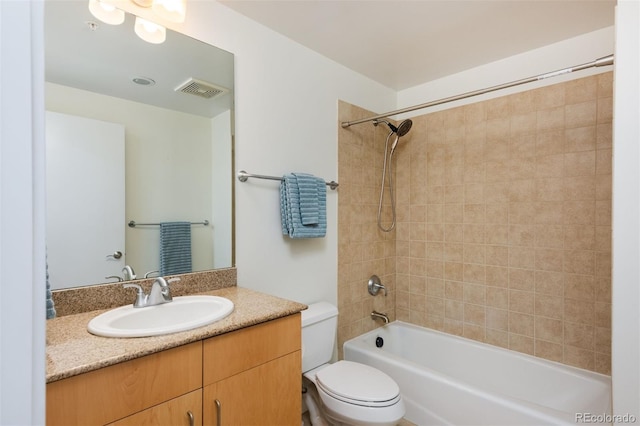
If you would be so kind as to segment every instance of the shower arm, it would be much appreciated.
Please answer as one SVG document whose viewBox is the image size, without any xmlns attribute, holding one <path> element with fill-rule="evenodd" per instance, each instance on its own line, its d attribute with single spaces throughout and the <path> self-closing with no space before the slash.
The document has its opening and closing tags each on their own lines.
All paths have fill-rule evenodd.
<svg viewBox="0 0 640 426">
<path fill-rule="evenodd" d="M 445 98 L 381 114 L 367 118 L 351 121 L 345 121 L 341 123 L 341 128 L 347 128 L 353 125 L 371 121 L 375 121 L 399 114 L 405 113 L 433 106 L 435 106 L 484 94 L 499 90 L 533 82 L 594 67 L 610 66 L 614 63 L 614 54 L 597 59 L 591 62 L 535 76 L 498 85 Z"/>
</svg>

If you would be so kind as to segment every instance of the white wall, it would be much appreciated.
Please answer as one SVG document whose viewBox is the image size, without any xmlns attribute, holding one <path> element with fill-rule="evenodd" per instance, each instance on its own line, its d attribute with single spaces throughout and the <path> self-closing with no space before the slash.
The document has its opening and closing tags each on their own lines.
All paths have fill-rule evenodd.
<svg viewBox="0 0 640 426">
<path fill-rule="evenodd" d="M 291 41 L 215 2 L 191 2 L 183 32 L 235 54 L 235 98 L 236 171 L 243 169 L 251 173 L 280 176 L 289 171 L 304 171 L 331 180 L 339 181 L 337 174 L 337 100 L 342 99 L 372 110 L 384 111 L 395 107 L 395 93 Z M 324 239 L 294 240 L 282 236 L 280 225 L 278 182 L 251 179 L 245 183 L 236 182 L 236 254 L 239 285 L 305 303 L 321 300 L 337 302 L 337 192 L 327 191 L 328 231 Z"/>
<path fill-rule="evenodd" d="M 213 249 L 213 268 L 225 268 L 233 264 L 233 257 L 232 253 L 233 239 L 232 217 L 234 210 L 228 207 L 233 205 L 233 180 L 231 159 L 233 158 L 232 125 L 232 115 L 229 110 L 211 119 L 213 148 L 212 153 L 212 204 Z"/>
<path fill-rule="evenodd" d="M 45 323 L 44 141 L 43 68 L 43 15 L 42 2 L 0 1 L 0 379 L 0 425 L 44 425 Z"/>
<path fill-rule="evenodd" d="M 616 415 L 632 415 L 640 422 L 640 167 L 640 120 L 640 4 L 635 0 L 618 0 L 616 11 L 616 57 L 614 86 L 613 201 L 613 269 L 612 278 L 613 286 L 612 303 L 614 308 L 612 315 L 612 360 L 613 408 Z"/>
</svg>

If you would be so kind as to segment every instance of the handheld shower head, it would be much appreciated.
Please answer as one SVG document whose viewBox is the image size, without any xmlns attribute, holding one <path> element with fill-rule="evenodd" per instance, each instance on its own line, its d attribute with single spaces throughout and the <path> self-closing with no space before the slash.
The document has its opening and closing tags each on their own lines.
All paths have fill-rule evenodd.
<svg viewBox="0 0 640 426">
<path fill-rule="evenodd" d="M 403 120 L 397 127 L 386 120 L 382 119 L 377 119 L 373 121 L 375 127 L 382 122 L 386 124 L 391 131 L 387 134 L 384 150 L 384 158 L 380 196 L 378 211 L 377 222 L 379 229 L 385 232 L 389 232 L 395 228 L 396 222 L 396 217 L 395 200 L 392 167 L 392 160 L 394 152 L 398 144 L 400 137 L 405 136 L 410 130 L 413 122 L 409 119 Z M 385 188 L 385 181 L 388 176 L 388 186 L 391 199 L 392 219 L 391 225 L 386 229 L 382 224 L 382 211 Z M 388 150 L 389 142 L 395 132 L 395 139 L 392 144 L 390 150 Z"/>
<path fill-rule="evenodd" d="M 397 127 L 392 124 L 388 121 L 383 119 L 379 119 L 372 122 L 377 126 L 381 122 L 385 123 L 390 129 L 394 133 L 399 137 L 405 136 L 410 130 L 412 126 L 412 121 L 409 119 L 403 120 Z"/>
<path fill-rule="evenodd" d="M 401 137 L 406 135 L 410 130 L 412 126 L 412 122 L 410 119 L 406 119 L 401 122 L 398 126 L 396 130 L 396 134 Z"/>
</svg>

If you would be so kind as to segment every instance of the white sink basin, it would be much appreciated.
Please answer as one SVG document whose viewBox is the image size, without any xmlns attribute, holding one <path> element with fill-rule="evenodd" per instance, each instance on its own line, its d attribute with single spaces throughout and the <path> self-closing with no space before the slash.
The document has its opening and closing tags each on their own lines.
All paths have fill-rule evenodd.
<svg viewBox="0 0 640 426">
<path fill-rule="evenodd" d="M 204 295 L 174 297 L 172 302 L 159 305 L 140 308 L 135 308 L 131 305 L 120 307 L 106 312 L 92 319 L 88 324 L 88 331 L 93 334 L 108 337 L 140 337 L 155 336 L 184 331 L 207 325 L 224 318 L 230 314 L 234 308 L 233 302 L 223 297 Z"/>
</svg>

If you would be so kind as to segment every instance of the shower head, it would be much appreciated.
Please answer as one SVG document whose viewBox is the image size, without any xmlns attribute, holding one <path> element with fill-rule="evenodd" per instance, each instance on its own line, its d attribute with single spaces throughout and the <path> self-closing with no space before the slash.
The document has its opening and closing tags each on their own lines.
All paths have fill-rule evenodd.
<svg viewBox="0 0 640 426">
<path fill-rule="evenodd" d="M 399 137 L 405 136 L 410 130 L 412 126 L 412 122 L 409 118 L 403 121 L 396 127 L 388 121 L 383 119 L 379 119 L 372 122 L 377 126 L 381 122 L 385 123 L 390 129 L 395 134 Z"/>
<path fill-rule="evenodd" d="M 410 119 L 406 119 L 401 122 L 398 126 L 396 130 L 396 134 L 400 137 L 405 136 L 410 130 L 412 126 L 412 122 Z"/>
</svg>

